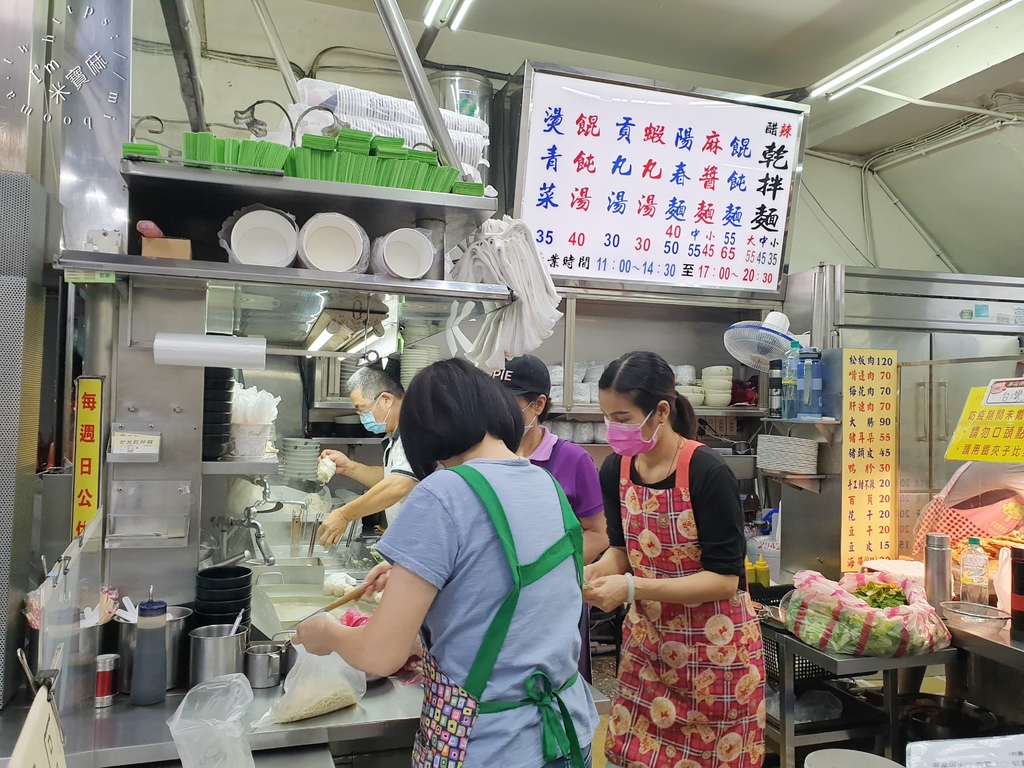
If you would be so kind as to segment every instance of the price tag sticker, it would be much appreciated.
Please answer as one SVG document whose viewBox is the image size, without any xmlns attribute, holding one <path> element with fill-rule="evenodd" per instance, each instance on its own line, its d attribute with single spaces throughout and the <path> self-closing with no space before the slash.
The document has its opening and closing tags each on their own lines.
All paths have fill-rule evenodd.
<svg viewBox="0 0 1024 768">
<path fill-rule="evenodd" d="M 116 280 L 116 276 L 114 272 L 108 272 L 81 270 L 65 270 L 64 275 L 64 279 L 66 283 L 75 284 L 113 284 Z"/>
</svg>

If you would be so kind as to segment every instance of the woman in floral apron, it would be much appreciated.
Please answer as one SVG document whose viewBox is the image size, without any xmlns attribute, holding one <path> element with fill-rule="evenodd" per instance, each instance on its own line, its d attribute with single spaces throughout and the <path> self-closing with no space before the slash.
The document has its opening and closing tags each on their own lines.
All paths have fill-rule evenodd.
<svg viewBox="0 0 1024 768">
<path fill-rule="evenodd" d="M 611 548 L 585 572 L 585 600 L 605 611 L 627 603 L 618 691 L 609 718 L 606 754 L 610 764 L 624 768 L 759 768 L 763 762 L 764 680 L 760 628 L 745 590 L 743 521 L 735 476 L 714 452 L 695 441 L 696 419 L 688 400 L 676 394 L 672 369 L 655 353 L 635 351 L 610 363 L 599 381 L 600 403 L 614 452 L 600 470 Z"/>
<path fill-rule="evenodd" d="M 364 627 L 343 627 L 334 617 L 322 615 L 301 623 L 295 639 L 314 654 L 336 652 L 356 668 L 381 675 L 393 674 L 404 664 L 419 633 L 424 647 L 424 704 L 411 762 L 418 768 L 586 768 L 598 717 L 588 688 L 577 670 L 581 639 L 577 624 L 582 608 L 583 532 L 563 492 L 548 472 L 515 455 L 523 429 L 522 414 L 513 396 L 497 382 L 463 360 L 445 360 L 419 373 L 408 388 L 402 414 L 403 437 L 410 464 L 421 481 L 407 498 L 401 512 L 376 547 L 391 564 L 374 568 L 367 581 L 375 591 L 388 584 L 377 610 Z M 433 471 L 439 462 L 448 470 Z"/>
</svg>

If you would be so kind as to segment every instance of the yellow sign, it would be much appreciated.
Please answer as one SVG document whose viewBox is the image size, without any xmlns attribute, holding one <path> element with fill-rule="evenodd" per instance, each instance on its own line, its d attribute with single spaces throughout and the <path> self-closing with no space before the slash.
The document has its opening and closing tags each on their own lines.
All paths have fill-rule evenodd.
<svg viewBox="0 0 1024 768">
<path fill-rule="evenodd" d="M 842 400 L 843 469 L 842 474 L 843 497 L 841 539 L 841 564 L 844 572 L 857 571 L 865 560 L 896 557 L 898 522 L 898 497 L 896 487 L 898 447 L 897 442 L 897 376 L 896 351 L 844 349 Z"/>
<path fill-rule="evenodd" d="M 993 381 L 989 387 L 979 387 L 971 390 L 955 431 L 945 454 L 946 460 L 1020 463 L 1024 458 L 1024 404 L 1018 404 L 1006 393 L 1019 391 L 1019 387 L 1007 387 L 1007 380 Z"/>
<path fill-rule="evenodd" d="M 84 284 L 99 283 L 112 283 L 116 282 L 116 275 L 112 272 L 106 272 L 79 270 L 64 270 L 64 279 L 66 283 Z"/>
<path fill-rule="evenodd" d="M 101 429 L 102 379 L 97 377 L 80 377 L 77 382 L 74 471 L 73 526 L 72 536 L 80 535 L 99 509 L 101 451 Z"/>
</svg>

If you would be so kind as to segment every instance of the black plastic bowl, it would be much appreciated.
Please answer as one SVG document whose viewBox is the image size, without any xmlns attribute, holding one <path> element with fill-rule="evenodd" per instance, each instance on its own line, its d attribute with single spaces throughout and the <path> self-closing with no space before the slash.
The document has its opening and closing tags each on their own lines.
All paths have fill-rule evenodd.
<svg viewBox="0 0 1024 768">
<path fill-rule="evenodd" d="M 218 602 L 247 599 L 251 597 L 252 589 L 251 584 L 242 587 L 228 588 L 221 589 L 217 588 L 196 587 L 196 595 L 197 601 Z"/>
<path fill-rule="evenodd" d="M 204 383 L 204 389 L 207 393 L 217 391 L 233 391 L 236 382 L 232 379 L 206 379 Z"/>
<path fill-rule="evenodd" d="M 195 602 L 195 610 L 208 615 L 223 614 L 232 614 L 237 615 L 238 611 L 250 609 L 251 601 L 251 597 L 248 596 L 243 598 L 234 600 L 212 601 L 197 599 Z"/>
<path fill-rule="evenodd" d="M 204 371 L 204 378 L 208 380 L 225 379 L 233 379 L 235 370 L 231 368 L 213 367 L 206 367 Z"/>
<path fill-rule="evenodd" d="M 204 399 L 207 405 L 208 404 L 216 402 L 231 402 L 233 398 L 233 389 L 221 391 L 206 389 L 204 393 Z"/>
<path fill-rule="evenodd" d="M 205 589 L 234 589 L 244 587 L 250 587 L 252 582 L 252 570 L 243 566 L 216 566 L 198 571 L 196 578 L 196 586 Z"/>
</svg>

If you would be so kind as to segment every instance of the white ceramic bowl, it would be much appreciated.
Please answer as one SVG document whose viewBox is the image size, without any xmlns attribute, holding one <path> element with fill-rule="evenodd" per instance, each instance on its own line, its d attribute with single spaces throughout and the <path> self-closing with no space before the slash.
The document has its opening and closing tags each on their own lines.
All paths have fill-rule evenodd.
<svg viewBox="0 0 1024 768">
<path fill-rule="evenodd" d="M 704 390 L 700 387 L 687 385 L 677 384 L 676 387 L 676 391 L 681 394 L 703 394 Z"/>
<path fill-rule="evenodd" d="M 730 366 L 719 365 L 721 366 L 711 366 L 702 369 L 702 378 L 732 378 L 734 374 L 733 368 Z"/>
<path fill-rule="evenodd" d="M 705 403 L 705 395 L 702 391 L 697 393 L 680 393 L 689 401 L 692 406 L 697 407 Z"/>
<path fill-rule="evenodd" d="M 707 392 L 726 392 L 731 393 L 733 384 L 732 379 L 722 378 L 703 378 L 703 389 Z"/>
<path fill-rule="evenodd" d="M 366 262 L 363 257 L 369 246 L 368 240 L 364 230 L 353 219 L 338 213 L 325 213 L 312 217 L 302 228 L 299 234 L 298 253 L 300 261 L 308 268 L 336 272 L 365 271 Z"/>
<path fill-rule="evenodd" d="M 418 230 L 405 228 L 396 230 L 381 238 L 375 244 L 373 263 L 375 274 L 388 274 L 394 277 L 406 279 L 417 279 L 423 277 L 429 269 L 433 261 L 434 249 L 430 239 Z"/>
<path fill-rule="evenodd" d="M 239 218 L 232 228 L 230 236 L 231 248 L 234 259 L 239 263 L 248 265 L 285 267 L 290 265 L 295 259 L 298 242 L 297 228 L 293 221 L 277 212 L 266 210 L 257 210 L 246 214 Z"/>
<path fill-rule="evenodd" d="M 704 401 L 704 405 L 707 407 L 728 407 L 731 403 L 732 397 L 731 393 L 715 392 L 705 392 Z"/>
</svg>

